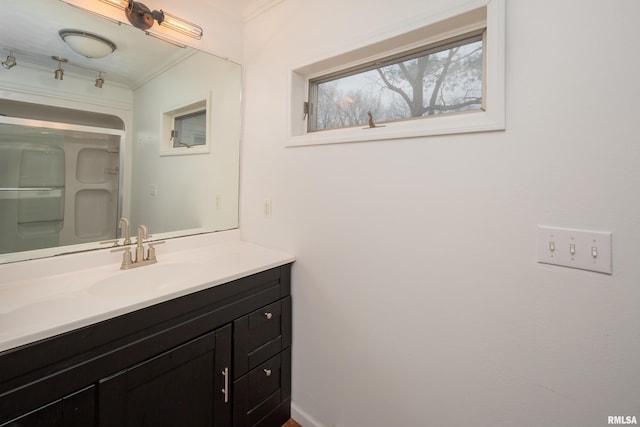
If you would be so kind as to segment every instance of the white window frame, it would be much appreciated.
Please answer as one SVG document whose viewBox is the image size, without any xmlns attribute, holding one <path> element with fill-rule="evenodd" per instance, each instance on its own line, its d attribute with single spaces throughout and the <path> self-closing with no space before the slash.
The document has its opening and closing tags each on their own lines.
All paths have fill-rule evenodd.
<svg viewBox="0 0 640 427">
<path fill-rule="evenodd" d="M 160 150 L 160 156 L 186 155 L 197 154 L 205 154 L 210 152 L 211 130 L 211 94 L 209 93 L 205 98 L 174 108 L 162 114 L 162 138 Z M 206 130 L 205 144 L 188 147 L 184 146 L 176 147 L 173 146 L 172 132 L 175 128 L 175 119 L 191 113 L 199 112 L 205 110 L 206 119 L 205 132 Z"/>
<path fill-rule="evenodd" d="M 475 0 L 458 9 L 438 14 L 430 14 L 413 21 L 414 25 L 406 22 L 385 33 L 379 41 L 295 68 L 291 73 L 290 91 L 288 147 L 379 140 L 411 138 L 428 136 L 505 130 L 505 0 Z M 308 100 L 309 80 L 381 58 L 451 38 L 485 28 L 483 48 L 484 60 L 483 101 L 484 109 L 457 114 L 435 116 L 423 119 L 385 123 L 385 127 L 369 128 L 354 127 L 308 132 L 303 106 Z M 422 25 L 415 25 L 418 20 Z"/>
</svg>

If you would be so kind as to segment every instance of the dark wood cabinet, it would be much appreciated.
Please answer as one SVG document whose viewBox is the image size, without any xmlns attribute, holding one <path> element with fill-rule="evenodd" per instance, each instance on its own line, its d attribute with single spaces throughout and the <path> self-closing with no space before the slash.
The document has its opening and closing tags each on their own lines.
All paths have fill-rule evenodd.
<svg viewBox="0 0 640 427">
<path fill-rule="evenodd" d="M 171 427 L 181 425 L 196 427 L 280 427 L 290 417 L 291 323 L 290 265 L 285 265 L 136 311 L 64 334 L 0 353 L 0 427 L 62 426 L 133 427 Z"/>
<path fill-rule="evenodd" d="M 63 409 L 62 400 L 60 400 L 38 409 L 15 420 L 1 425 L 3 427 L 33 427 L 58 426 L 63 425 Z"/>
<path fill-rule="evenodd" d="M 282 424 L 288 419 L 288 404 L 291 394 L 290 366 L 291 320 L 291 297 L 286 297 L 252 312 L 234 321 L 234 375 L 233 392 L 234 396 L 233 419 L 233 427 L 267 426 Z M 269 415 L 278 421 L 271 421 Z"/>
<path fill-rule="evenodd" d="M 247 374 L 234 381 L 233 388 L 234 395 L 233 420 L 233 427 L 265 426 L 281 425 L 288 420 L 290 411 L 288 405 L 291 394 L 291 383 L 289 366 L 291 362 L 291 353 L 289 347 L 253 369 Z M 276 419 L 278 421 L 271 421 L 269 416 Z"/>
<path fill-rule="evenodd" d="M 224 409 L 215 411 L 215 407 L 224 408 L 225 396 L 228 392 L 224 387 L 225 381 L 224 374 L 230 370 L 231 352 L 231 324 L 214 332 L 207 334 L 141 363 L 115 375 L 100 381 L 98 388 L 98 403 L 99 411 L 98 426 L 103 427 L 170 427 L 182 425 L 196 427 L 229 426 L 229 411 Z"/>
<path fill-rule="evenodd" d="M 1 425 L 3 427 L 48 427 L 55 426 L 80 427 L 93 426 L 95 423 L 95 387 L 93 385 L 84 389 L 39 408 L 19 418 Z"/>
</svg>

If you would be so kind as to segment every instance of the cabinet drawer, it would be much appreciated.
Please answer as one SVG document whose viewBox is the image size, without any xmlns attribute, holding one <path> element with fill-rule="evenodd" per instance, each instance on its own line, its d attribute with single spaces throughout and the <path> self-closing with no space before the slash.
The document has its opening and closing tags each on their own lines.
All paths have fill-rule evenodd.
<svg viewBox="0 0 640 427">
<path fill-rule="evenodd" d="M 287 349 L 261 364 L 234 382 L 234 418 L 233 423 L 234 427 L 247 427 L 256 425 L 276 409 L 285 400 L 290 396 L 290 349 Z"/>
<path fill-rule="evenodd" d="M 288 297 L 266 306 L 234 321 L 234 379 L 238 378 L 280 352 L 290 346 L 291 326 L 291 298 Z"/>
<path fill-rule="evenodd" d="M 248 377 L 248 402 L 250 408 L 254 408 L 268 397 L 279 390 L 280 386 L 280 380 L 281 358 L 279 353 L 278 355 L 269 360 L 258 367 L 249 372 Z"/>
<path fill-rule="evenodd" d="M 262 308 L 248 315 L 248 350 L 250 353 L 270 342 L 281 337 L 281 315 L 282 311 L 281 304 L 281 300 Z"/>
</svg>

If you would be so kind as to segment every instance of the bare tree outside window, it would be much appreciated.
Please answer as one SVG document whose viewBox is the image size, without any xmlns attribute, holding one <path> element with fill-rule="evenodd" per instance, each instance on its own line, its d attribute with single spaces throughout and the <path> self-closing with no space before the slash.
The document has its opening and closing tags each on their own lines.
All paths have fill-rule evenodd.
<svg viewBox="0 0 640 427">
<path fill-rule="evenodd" d="M 380 123 L 483 109 L 483 39 L 479 35 L 416 54 L 389 62 L 381 61 L 380 65 L 350 72 L 327 79 L 320 78 L 309 83 L 318 99 L 309 99 L 315 104 L 309 125 L 310 131 L 367 125 L 370 111 L 376 123 Z"/>
</svg>

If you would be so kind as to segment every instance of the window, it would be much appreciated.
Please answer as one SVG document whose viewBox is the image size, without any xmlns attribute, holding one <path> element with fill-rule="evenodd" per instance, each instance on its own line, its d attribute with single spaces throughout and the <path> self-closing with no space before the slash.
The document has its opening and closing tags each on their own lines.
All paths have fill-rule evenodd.
<svg viewBox="0 0 640 427">
<path fill-rule="evenodd" d="M 441 10 L 429 8 L 379 32 L 372 43 L 344 47 L 341 53 L 291 69 L 288 147 L 336 143 L 409 138 L 438 135 L 505 130 L 505 0 L 469 0 L 464 6 L 452 9 L 444 3 Z M 351 40 L 372 40 L 369 33 Z"/>
<path fill-rule="evenodd" d="M 209 152 L 209 116 L 208 111 L 209 99 L 195 102 L 172 110 L 164 113 L 162 118 L 163 128 L 163 137 L 160 154 L 161 156 L 172 155 L 199 154 Z"/>
<path fill-rule="evenodd" d="M 173 142 L 173 148 L 178 148 L 183 147 L 190 148 L 192 147 L 206 144 L 206 110 L 200 110 L 198 111 L 175 117 L 174 122 L 174 128 L 172 131 L 171 137 Z"/>
<path fill-rule="evenodd" d="M 483 109 L 483 31 L 476 34 L 467 34 L 462 37 L 379 60 L 352 69 L 313 79 L 309 83 L 309 98 L 310 102 L 308 128 L 310 132 L 336 128 L 367 125 L 371 128 L 387 122 Z"/>
</svg>

